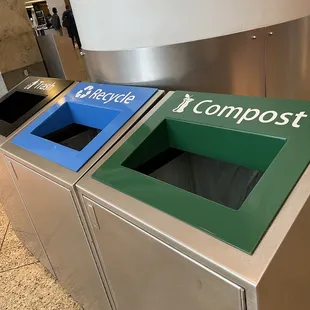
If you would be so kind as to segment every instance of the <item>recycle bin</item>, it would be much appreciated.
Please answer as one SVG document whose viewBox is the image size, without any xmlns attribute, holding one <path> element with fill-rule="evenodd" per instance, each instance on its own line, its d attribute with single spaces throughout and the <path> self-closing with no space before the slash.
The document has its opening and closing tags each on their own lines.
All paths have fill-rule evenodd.
<svg viewBox="0 0 310 310">
<path fill-rule="evenodd" d="M 60 282 L 70 293 L 77 302 L 86 309 L 111 309 L 110 292 L 106 290 L 106 283 L 101 271 L 97 267 L 98 259 L 74 188 L 75 184 L 91 167 L 148 110 L 154 105 L 164 92 L 150 88 L 80 83 L 62 99 L 56 103 L 11 139 L 4 144 L 3 148 L 7 158 L 14 170 L 15 181 L 56 275 Z"/>
<path fill-rule="evenodd" d="M 169 94 L 105 155 L 77 184 L 78 193 L 107 279 L 119 310 L 166 310 L 170 309 L 187 310 L 242 310 L 309 309 L 309 298 L 310 247 L 306 244 L 310 236 L 309 218 L 310 212 L 309 188 L 310 176 L 309 160 L 310 156 L 310 106 L 308 102 L 185 92 L 177 91 Z"/>
<path fill-rule="evenodd" d="M 73 82 L 64 80 L 47 78 L 33 77 L 28 77 L 0 99 L 0 203 L 5 210 L 10 220 L 12 226 L 19 238 L 23 243 L 43 264 L 52 274 L 53 271 L 48 260 L 33 226 L 15 186 L 10 174 L 10 170 L 6 164 L 1 149 L 1 145 L 11 136 L 15 133 L 35 115 L 50 103 L 56 97 L 68 88 Z"/>
</svg>

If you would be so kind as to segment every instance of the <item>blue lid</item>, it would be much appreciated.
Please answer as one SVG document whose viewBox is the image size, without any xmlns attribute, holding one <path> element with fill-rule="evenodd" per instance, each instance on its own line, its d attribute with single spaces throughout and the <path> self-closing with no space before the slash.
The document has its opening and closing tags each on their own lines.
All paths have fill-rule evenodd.
<svg viewBox="0 0 310 310">
<path fill-rule="evenodd" d="M 154 94 L 158 90 L 153 88 L 149 88 L 103 84 L 99 84 L 79 83 L 75 88 L 46 111 L 20 132 L 11 142 L 31 152 L 41 156 L 60 165 L 76 172 L 142 107 Z"/>
</svg>

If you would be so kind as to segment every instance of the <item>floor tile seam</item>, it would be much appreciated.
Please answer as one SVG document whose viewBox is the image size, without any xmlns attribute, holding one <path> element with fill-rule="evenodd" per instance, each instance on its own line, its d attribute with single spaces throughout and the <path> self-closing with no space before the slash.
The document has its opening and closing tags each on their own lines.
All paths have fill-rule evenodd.
<svg viewBox="0 0 310 310">
<path fill-rule="evenodd" d="M 1 271 L 0 270 L 0 275 L 3 273 L 11 271 L 13 271 L 26 267 L 30 266 L 34 264 L 38 264 L 40 262 L 36 261 L 31 263 L 30 263 L 15 267 L 11 268 Z"/>
<path fill-rule="evenodd" d="M 9 228 L 10 224 L 10 222 L 8 222 L 8 223 L 5 230 L 3 237 L 2 241 L 1 239 L 0 247 L 0 251 L 1 251 L 5 240 L 8 233 Z"/>
</svg>

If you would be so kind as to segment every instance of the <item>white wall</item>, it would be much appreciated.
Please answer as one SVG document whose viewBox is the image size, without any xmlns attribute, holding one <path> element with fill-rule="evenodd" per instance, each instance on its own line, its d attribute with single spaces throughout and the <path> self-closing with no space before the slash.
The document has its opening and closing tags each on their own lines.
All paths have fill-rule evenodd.
<svg viewBox="0 0 310 310">
<path fill-rule="evenodd" d="M 47 0 L 47 4 L 49 8 L 51 14 L 53 14 L 52 12 L 52 8 L 55 7 L 57 8 L 59 17 L 61 18 L 59 19 L 62 19 L 62 15 L 65 10 L 65 4 L 64 0 Z"/>
<path fill-rule="evenodd" d="M 310 15 L 310 0 L 120 0 L 116 1 L 106 0 L 71 0 L 83 46 L 86 50 L 116 50 L 143 47 L 159 46 L 219 36 L 279 23 Z"/>
</svg>

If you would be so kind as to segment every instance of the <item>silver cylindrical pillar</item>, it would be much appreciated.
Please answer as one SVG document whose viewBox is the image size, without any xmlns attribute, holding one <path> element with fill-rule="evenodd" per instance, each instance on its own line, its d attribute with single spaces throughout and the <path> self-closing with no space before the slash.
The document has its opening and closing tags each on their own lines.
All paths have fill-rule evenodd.
<svg viewBox="0 0 310 310">
<path fill-rule="evenodd" d="M 179 0 L 163 1 L 122 0 L 117 2 L 94 0 L 87 1 L 71 0 L 84 50 L 89 74 L 92 81 L 149 85 L 172 89 L 182 89 L 252 95 L 264 95 L 266 91 L 264 78 L 266 33 L 264 27 L 300 18 L 310 14 L 310 2 L 306 0 L 249 1 L 245 0 L 228 1 L 224 0 L 210 1 L 195 0 L 191 1 Z"/>
</svg>

